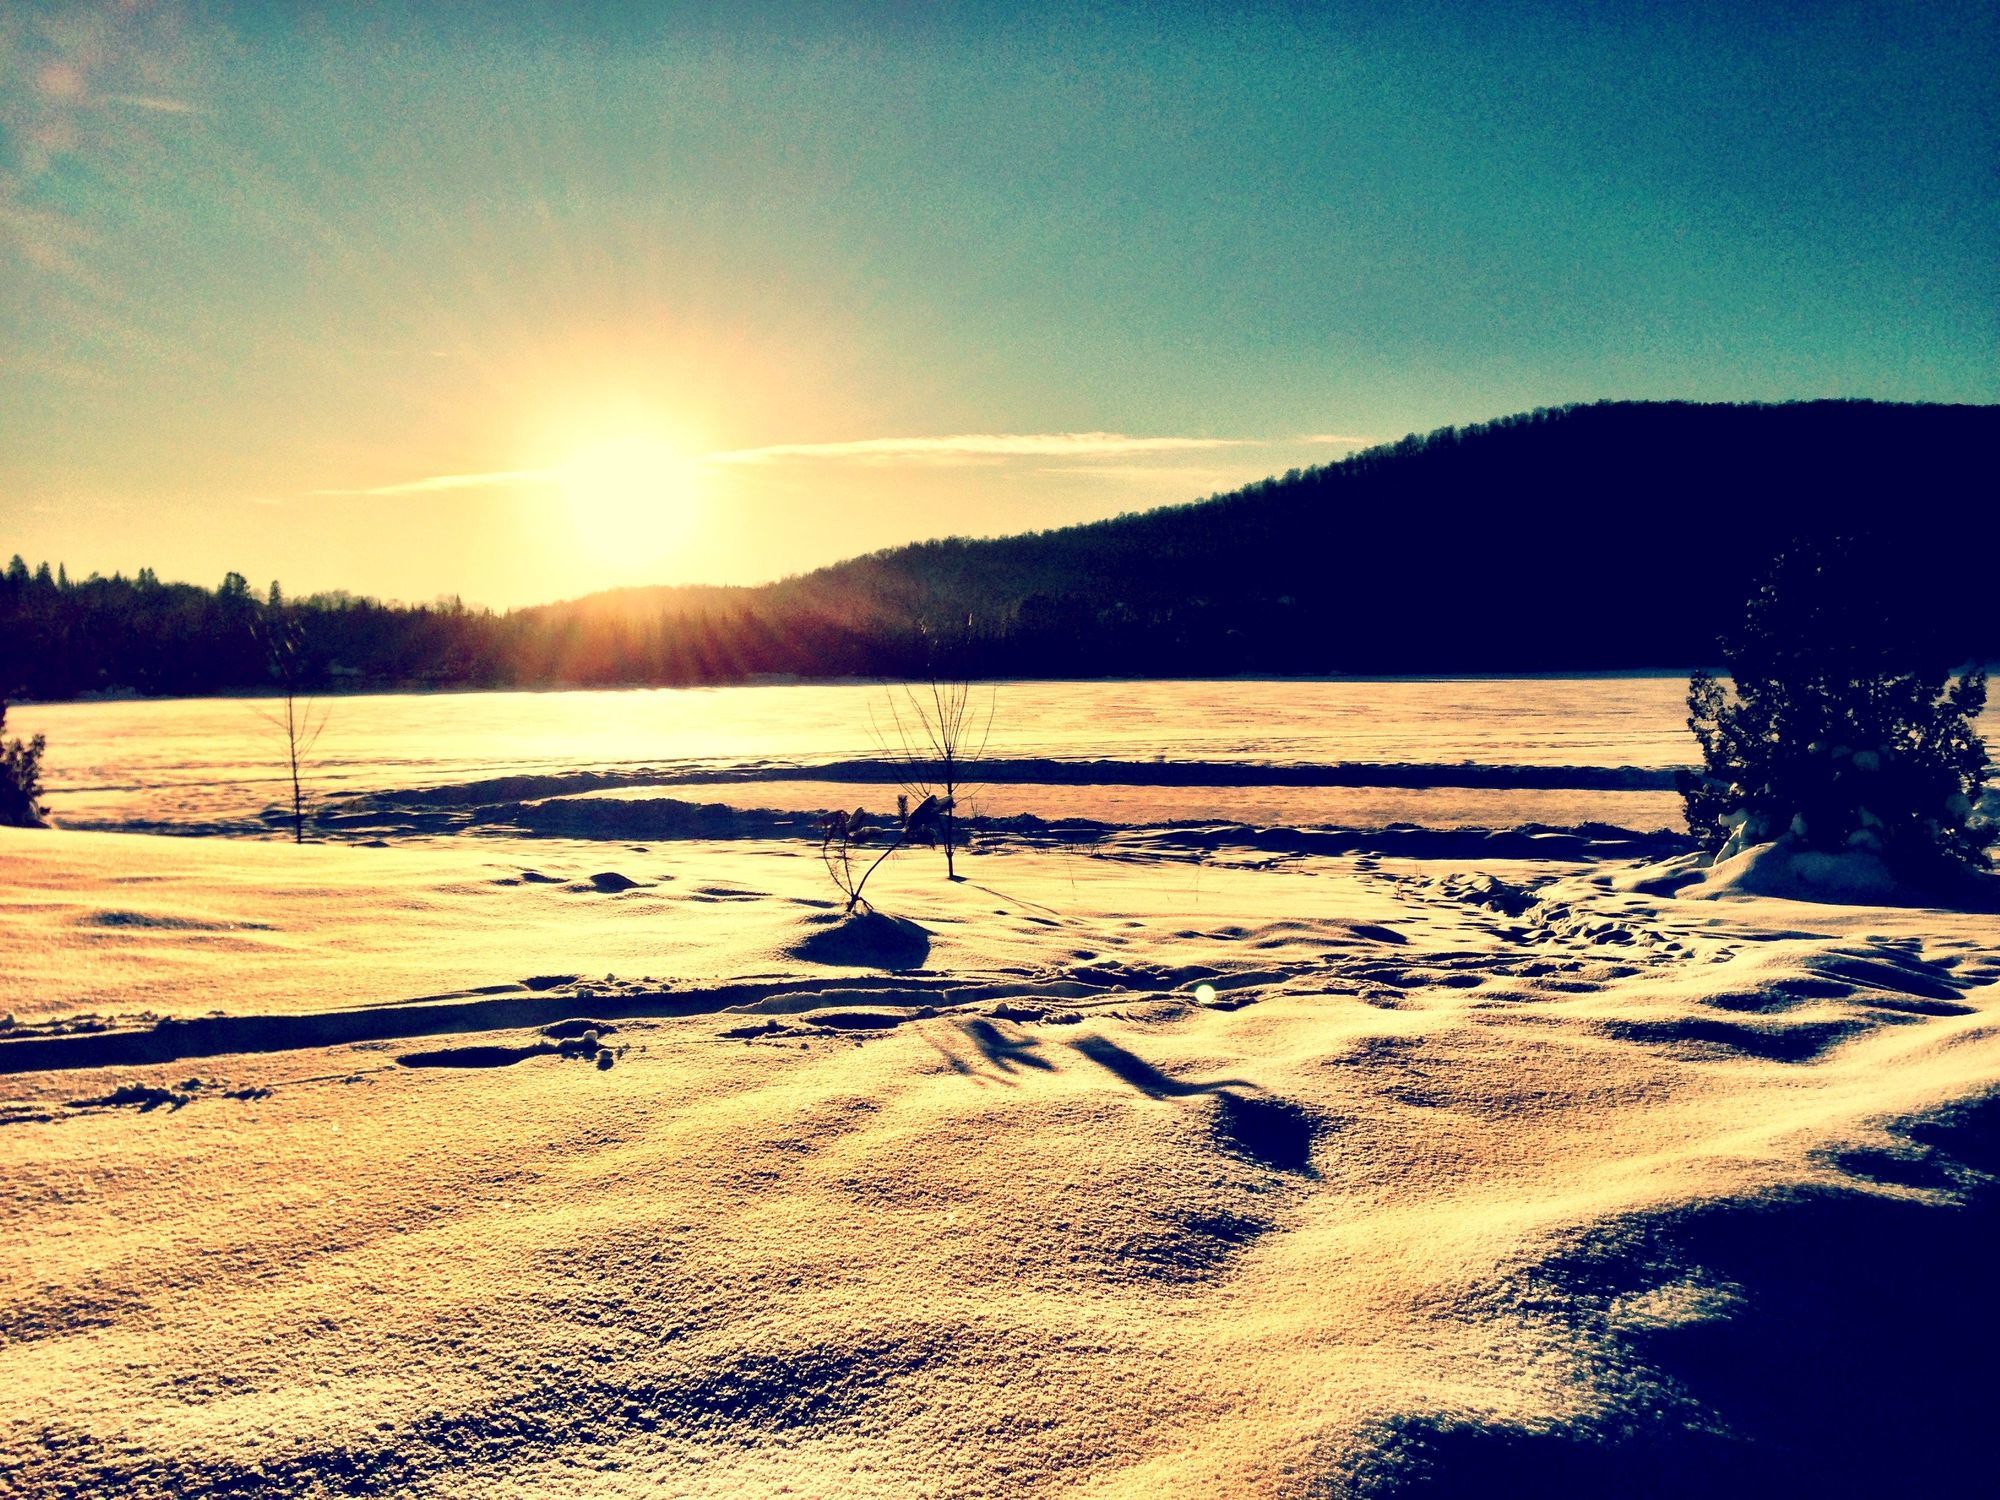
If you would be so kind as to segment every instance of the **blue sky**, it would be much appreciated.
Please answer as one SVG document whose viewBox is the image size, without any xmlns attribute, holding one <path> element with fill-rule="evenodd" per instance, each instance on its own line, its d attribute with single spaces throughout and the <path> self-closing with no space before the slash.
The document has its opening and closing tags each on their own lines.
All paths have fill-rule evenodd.
<svg viewBox="0 0 2000 1500">
<path fill-rule="evenodd" d="M 0 551 L 206 580 L 228 568 L 313 588 L 515 604 L 633 581 L 753 581 L 914 536 L 1017 530 L 1187 499 L 1408 431 L 1598 397 L 2000 399 L 1999 23 L 1991 6 L 1373 6 L 1185 8 L 747 7 L 177 7 L 13 7 L 0 24 Z"/>
</svg>

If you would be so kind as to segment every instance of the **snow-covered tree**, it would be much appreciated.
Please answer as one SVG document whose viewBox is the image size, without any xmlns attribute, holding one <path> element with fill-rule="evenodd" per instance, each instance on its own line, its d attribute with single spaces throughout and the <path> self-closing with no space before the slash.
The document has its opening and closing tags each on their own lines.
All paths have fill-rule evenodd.
<svg viewBox="0 0 2000 1500">
<path fill-rule="evenodd" d="M 39 768 L 46 740 L 38 734 L 26 742 L 17 738 L 10 740 L 4 737 L 7 704 L 0 700 L 0 826 L 37 827 L 43 823 L 40 801 Z"/>
<path fill-rule="evenodd" d="M 1977 664 L 1954 674 L 1955 644 L 1937 637 L 1930 613 L 1871 564 L 1871 548 L 1860 541 L 1797 546 L 1778 560 L 1748 601 L 1741 627 L 1722 641 L 1728 678 L 1696 672 L 1689 691 L 1689 725 L 1702 749 L 1703 765 L 1681 781 L 1690 830 L 1719 858 L 1783 836 L 1810 850 L 1868 850 L 1917 879 L 1955 867 L 1983 868 L 1998 830 L 1973 817 L 1990 761 L 1973 722 L 1986 703 L 1986 674 Z"/>
</svg>

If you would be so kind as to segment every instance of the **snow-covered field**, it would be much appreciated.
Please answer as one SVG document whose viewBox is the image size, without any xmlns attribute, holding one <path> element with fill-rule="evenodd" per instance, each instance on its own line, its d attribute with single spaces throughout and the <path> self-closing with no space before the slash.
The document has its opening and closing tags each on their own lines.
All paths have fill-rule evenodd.
<svg viewBox="0 0 2000 1500">
<path fill-rule="evenodd" d="M 1160 827 L 1064 784 L 1086 829 L 998 828 L 948 884 L 932 850 L 893 858 L 868 887 L 877 916 L 841 921 L 799 801 L 701 836 L 707 790 L 668 804 L 609 739 L 563 758 L 529 719 L 513 752 L 383 751 L 316 844 L 76 830 L 0 834 L 0 1496 L 499 1495 L 1602 1495 L 1974 1493 L 1987 1481 L 2000 1326 L 1991 1267 L 2000 1196 L 2000 917 L 1788 900 L 1747 866 L 1689 884 L 1669 838 L 1574 832 L 1289 827 L 1273 816 Z M 1268 764 L 1442 764 L 1476 741 L 1482 765 L 1661 768 L 1681 757 L 1667 739 L 1591 748 L 1485 717 L 1461 738 L 1257 748 Z M 201 790 L 184 816 L 153 782 L 176 764 L 88 742 L 119 825 L 229 826 L 229 750 L 176 763 Z M 734 752 L 733 768 L 866 754 L 826 734 Z M 1170 752 L 1111 731 L 1088 752 L 1136 764 Z M 1228 726 L 1173 753 L 1226 763 Z M 1006 746 L 1019 759 L 1077 754 L 1051 739 Z M 674 745 L 648 764 L 723 756 Z"/>
</svg>

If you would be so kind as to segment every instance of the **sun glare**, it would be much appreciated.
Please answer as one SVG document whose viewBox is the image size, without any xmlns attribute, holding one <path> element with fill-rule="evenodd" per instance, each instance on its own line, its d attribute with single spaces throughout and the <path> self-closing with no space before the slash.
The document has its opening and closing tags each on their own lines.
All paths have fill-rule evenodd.
<svg viewBox="0 0 2000 1500">
<path fill-rule="evenodd" d="M 580 544 L 597 561 L 609 564 L 648 562 L 662 558 L 687 542 L 698 517 L 700 467 L 665 440 L 650 436 L 627 436 L 594 443 L 576 452 L 556 470 Z"/>
</svg>

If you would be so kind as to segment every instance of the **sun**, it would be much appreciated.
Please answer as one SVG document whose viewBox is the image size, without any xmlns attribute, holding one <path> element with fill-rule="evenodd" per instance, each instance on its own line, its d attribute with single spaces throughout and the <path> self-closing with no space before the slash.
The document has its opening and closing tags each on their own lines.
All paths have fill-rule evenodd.
<svg viewBox="0 0 2000 1500">
<path fill-rule="evenodd" d="M 628 435 L 595 442 L 575 452 L 555 470 L 556 478 L 566 498 L 579 545 L 601 564 L 629 565 L 663 559 L 687 543 L 697 521 L 700 502 L 700 466 L 663 438 L 650 435 Z"/>
</svg>

